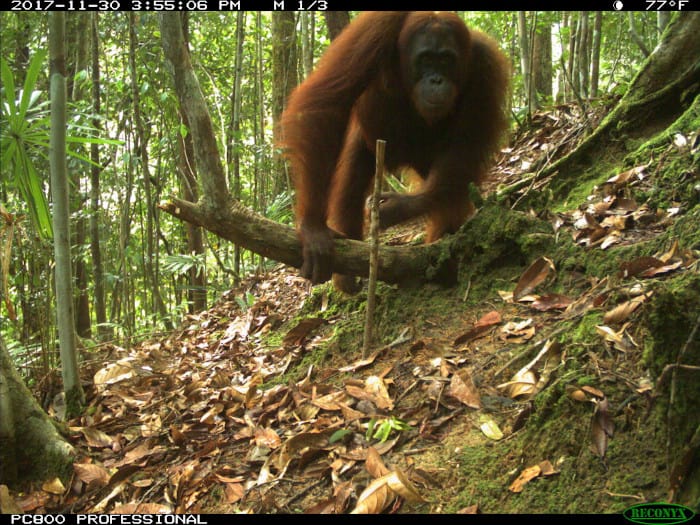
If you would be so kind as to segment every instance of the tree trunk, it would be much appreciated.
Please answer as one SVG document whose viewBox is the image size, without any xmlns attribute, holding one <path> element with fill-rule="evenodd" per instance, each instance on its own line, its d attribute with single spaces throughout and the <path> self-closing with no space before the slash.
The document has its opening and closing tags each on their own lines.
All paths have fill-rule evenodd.
<svg viewBox="0 0 700 525">
<path fill-rule="evenodd" d="M 156 208 L 154 204 L 152 178 L 150 171 L 149 150 L 143 120 L 141 113 L 140 92 L 136 62 L 137 47 L 136 20 L 135 12 L 129 13 L 129 64 L 131 76 L 131 88 L 132 102 L 135 130 L 137 138 L 135 156 L 140 156 L 142 176 L 146 212 L 145 237 L 146 242 L 143 273 L 147 286 L 142 290 L 144 305 L 150 305 L 149 311 L 157 311 L 168 330 L 173 328 L 172 324 L 168 315 L 168 311 L 160 293 L 157 258 L 158 253 L 155 241 Z M 149 302 L 149 291 L 151 298 Z"/>
<path fill-rule="evenodd" d="M 311 11 L 306 11 L 301 13 L 302 29 L 302 70 L 305 77 L 309 75 L 313 69 L 314 61 L 315 24 L 315 12 Z"/>
<path fill-rule="evenodd" d="M 88 26 L 90 19 L 89 13 L 70 13 L 67 20 L 71 22 L 71 37 L 69 41 L 69 48 L 74 50 L 75 62 L 72 66 L 73 72 L 69 78 L 67 94 L 72 102 L 79 102 L 84 96 L 84 90 L 79 82 L 73 81 L 79 72 L 88 70 L 88 55 L 89 35 Z M 76 331 L 79 336 L 85 338 L 91 338 L 91 322 L 87 263 L 83 257 L 78 257 L 73 261 L 74 269 L 75 296 L 74 300 Z M 72 169 L 70 174 L 72 185 L 76 190 L 72 195 L 71 209 L 77 211 L 82 210 L 86 207 L 87 195 L 82 192 L 81 181 L 85 176 L 84 172 L 87 168 Z M 74 245 L 81 247 L 87 242 L 87 218 L 84 213 L 80 213 L 75 221 L 74 230 Z"/>
<path fill-rule="evenodd" d="M 66 160 L 66 92 L 64 39 L 65 21 L 65 14 L 60 12 L 50 12 L 49 17 L 50 82 L 51 104 L 50 167 L 51 175 L 51 190 L 53 205 L 53 218 L 57 311 L 57 323 L 59 338 L 63 383 L 69 415 L 77 413 L 84 401 L 84 397 L 78 372 L 72 289 L 69 214 L 69 195 Z"/>
<path fill-rule="evenodd" d="M 535 96 L 539 108 L 542 100 L 551 100 L 552 94 L 552 55 L 551 32 L 551 25 L 547 23 L 538 23 L 533 48 L 534 57 L 532 61 L 533 67 L 532 76 L 533 74 Z"/>
<path fill-rule="evenodd" d="M 15 481 L 42 480 L 58 475 L 65 475 L 73 462 L 74 449 L 59 434 L 48 415 L 44 412 L 25 385 L 15 369 L 3 339 L 0 334 L 0 466 L 0 484 L 14 485 Z"/>
<path fill-rule="evenodd" d="M 602 12 L 596 11 L 594 19 L 591 55 L 590 95 L 591 98 L 596 98 L 598 95 L 599 71 L 600 61 L 601 41 L 602 27 Z"/>
<path fill-rule="evenodd" d="M 349 11 L 325 11 L 323 12 L 326 23 L 331 41 L 335 39 L 350 22 Z"/>
<path fill-rule="evenodd" d="M 279 136 L 279 118 L 284 108 L 286 99 L 291 91 L 298 83 L 297 58 L 296 19 L 294 11 L 274 11 L 272 15 L 272 72 L 273 76 L 272 89 L 272 110 L 274 142 L 278 144 L 282 142 Z M 273 198 L 289 186 L 285 171 L 285 162 L 281 155 L 275 153 L 273 185 L 270 195 Z"/>
<path fill-rule="evenodd" d="M 90 169 L 90 219 L 89 223 L 90 235 L 90 248 L 92 260 L 94 287 L 94 303 L 97 328 L 100 339 L 107 339 L 112 335 L 112 331 L 107 325 L 105 294 L 99 230 L 99 218 L 101 213 L 100 196 L 100 180 L 101 170 L 100 166 L 99 145 L 93 142 L 90 147 L 90 157 L 93 163 Z M 98 13 L 91 13 L 92 69 L 92 100 L 94 117 L 92 122 L 94 129 L 101 129 L 101 123 L 98 117 L 101 113 L 100 82 L 99 44 L 98 21 Z"/>
<path fill-rule="evenodd" d="M 528 108 L 528 120 L 531 115 L 532 109 L 532 87 L 533 87 L 531 71 L 531 51 L 526 12 L 521 10 L 518 14 L 518 32 L 521 63 L 521 68 L 523 79 L 525 98 L 525 104 Z"/>
</svg>

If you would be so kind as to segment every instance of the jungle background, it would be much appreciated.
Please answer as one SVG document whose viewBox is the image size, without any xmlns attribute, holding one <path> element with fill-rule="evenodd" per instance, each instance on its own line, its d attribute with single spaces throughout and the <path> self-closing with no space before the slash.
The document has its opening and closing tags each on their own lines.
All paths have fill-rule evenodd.
<svg viewBox="0 0 700 525">
<path fill-rule="evenodd" d="M 480 211 L 450 243 L 462 260 L 459 286 L 447 289 L 425 281 L 379 285 L 370 355 L 362 355 L 367 293 L 344 297 L 327 285 L 310 288 L 292 269 L 207 230 L 207 218 L 183 222 L 174 203 L 215 198 L 170 58 L 165 54 L 168 24 L 180 27 L 202 97 L 212 124 L 214 150 L 232 197 L 252 213 L 246 222 L 256 227 L 260 217 L 291 227 L 293 194 L 274 134 L 286 95 L 307 73 L 352 13 L 289 12 L 193 13 L 168 17 L 147 13 L 2 13 L 1 217 L 0 438 L 3 444 L 0 501 L 3 512 L 614 512 L 645 501 L 675 501 L 697 510 L 700 499 L 699 326 L 700 178 L 698 174 L 699 18 L 696 13 L 546 12 L 460 13 L 468 24 L 495 36 L 512 60 L 511 128 L 480 199 Z M 384 245 L 420 244 L 420 223 L 385 231 Z M 411 183 L 392 176 L 387 183 L 403 189 Z"/>
</svg>

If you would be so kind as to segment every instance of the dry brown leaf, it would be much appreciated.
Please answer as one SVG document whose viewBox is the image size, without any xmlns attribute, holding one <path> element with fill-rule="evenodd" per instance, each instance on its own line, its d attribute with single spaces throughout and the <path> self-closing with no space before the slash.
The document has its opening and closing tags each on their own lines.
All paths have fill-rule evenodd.
<svg viewBox="0 0 700 525">
<path fill-rule="evenodd" d="M 627 332 L 626 329 L 629 323 L 626 324 L 624 324 L 618 332 L 606 326 L 602 325 L 596 326 L 596 331 L 608 342 L 613 344 L 614 348 L 622 352 L 627 352 L 638 346 Z"/>
<path fill-rule="evenodd" d="M 379 408 L 393 410 L 393 402 L 381 395 L 377 395 L 372 392 L 367 390 L 367 385 L 363 388 L 350 384 L 349 384 L 344 387 L 349 395 L 356 399 L 369 401 Z M 370 386 L 369 389 L 374 388 L 374 386 Z"/>
<path fill-rule="evenodd" d="M 453 374 L 447 393 L 470 408 L 479 409 L 481 408 L 481 402 L 479 393 L 474 383 L 468 370 L 462 369 Z"/>
<path fill-rule="evenodd" d="M 470 330 L 460 335 L 454 340 L 453 345 L 456 346 L 477 338 L 483 335 L 493 326 L 499 324 L 502 320 L 500 313 L 494 310 L 486 314 L 479 319 Z"/>
<path fill-rule="evenodd" d="M 559 294 L 546 294 L 536 299 L 531 305 L 531 307 L 539 311 L 547 311 L 555 309 L 565 309 L 575 301 L 569 297 Z"/>
<path fill-rule="evenodd" d="M 516 399 L 520 397 L 530 397 L 536 393 L 536 387 L 537 379 L 534 373 L 530 370 L 524 370 L 522 369 L 516 373 L 511 380 L 505 383 L 497 385 L 497 388 L 506 388 L 508 394 L 512 399 Z"/>
<path fill-rule="evenodd" d="M 301 345 L 308 334 L 327 321 L 325 319 L 318 317 L 315 317 L 302 320 L 286 334 L 283 340 L 283 346 L 294 346 Z"/>
<path fill-rule="evenodd" d="M 346 392 L 341 390 L 333 392 L 326 395 L 317 397 L 311 400 L 312 404 L 324 410 L 333 411 L 342 410 L 343 406 L 347 406 L 349 399 L 349 397 Z"/>
<path fill-rule="evenodd" d="M 106 486 L 109 482 L 111 475 L 105 468 L 99 465 L 86 463 L 74 463 L 73 468 L 78 479 L 88 485 L 92 484 L 96 487 Z"/>
<path fill-rule="evenodd" d="M 681 259 L 671 264 L 666 264 L 659 267 L 649 269 L 641 273 L 639 277 L 653 277 L 657 275 L 667 273 L 677 269 L 682 266 L 683 262 Z"/>
<path fill-rule="evenodd" d="M 383 477 L 373 480 L 363 491 L 358 498 L 357 504 L 350 514 L 378 514 L 388 507 L 392 503 L 397 496 L 387 483 L 387 475 Z"/>
<path fill-rule="evenodd" d="M 79 430 L 84 436 L 88 445 L 91 447 L 102 448 L 111 447 L 114 441 L 112 437 L 101 431 L 97 429 L 90 427 L 83 427 Z"/>
<path fill-rule="evenodd" d="M 367 451 L 367 456 L 365 462 L 365 468 L 370 474 L 374 478 L 378 478 L 386 475 L 391 472 L 385 465 L 381 459 L 381 457 L 375 447 L 369 447 Z"/>
<path fill-rule="evenodd" d="M 269 427 L 264 428 L 260 427 L 256 427 L 254 433 L 254 438 L 256 445 L 262 447 L 266 447 L 273 450 L 277 448 L 281 445 L 281 440 L 279 436 L 275 430 Z"/>
<path fill-rule="evenodd" d="M 166 447 L 159 445 L 154 446 L 149 439 L 127 452 L 122 460 L 116 462 L 113 466 L 118 467 L 135 463 L 137 463 L 150 456 L 167 451 Z"/>
<path fill-rule="evenodd" d="M 643 256 L 644 257 L 639 257 L 627 262 L 622 262 L 620 265 L 620 272 L 623 277 L 633 277 L 641 274 L 649 269 L 663 266 L 664 262 L 655 257 Z"/>
<path fill-rule="evenodd" d="M 42 484 L 42 490 L 48 493 L 58 495 L 62 495 L 65 491 L 65 487 L 60 479 L 58 477 L 48 480 Z"/>
<path fill-rule="evenodd" d="M 398 469 L 386 475 L 388 486 L 408 503 L 421 503 L 426 502 L 419 493 L 415 487 L 408 479 L 402 471 Z"/>
<path fill-rule="evenodd" d="M 604 314 L 603 321 L 607 324 L 619 324 L 627 320 L 631 314 L 654 293 L 651 291 L 646 294 L 641 295 L 623 303 L 622 303 Z"/>
<path fill-rule="evenodd" d="M 420 503 L 425 501 L 406 477 L 401 471 L 396 470 L 372 481 L 359 496 L 356 507 L 352 510 L 351 514 L 376 514 L 381 512 L 385 509 L 394 501 L 397 496 L 404 498 L 408 503 Z"/>
<path fill-rule="evenodd" d="M 553 261 L 546 257 L 540 257 L 529 266 L 521 276 L 513 292 L 513 300 L 517 302 L 524 296 L 531 292 L 549 276 L 550 272 L 555 272 L 555 267 Z"/>
<path fill-rule="evenodd" d="M 476 504 L 465 507 L 457 511 L 457 514 L 477 514 L 478 512 L 478 506 L 479 505 Z"/>
<path fill-rule="evenodd" d="M 224 483 L 224 493 L 225 501 L 230 504 L 235 503 L 244 497 L 245 491 L 244 487 L 242 483 Z"/>
<path fill-rule="evenodd" d="M 591 435 L 595 451 L 601 458 L 604 458 L 607 450 L 608 438 L 612 437 L 614 432 L 614 423 L 608 411 L 609 404 L 606 397 L 597 403 L 595 411 L 592 418 L 591 431 Z"/>
<path fill-rule="evenodd" d="M 135 373 L 131 358 L 127 358 L 110 364 L 106 366 L 94 374 L 93 379 L 95 385 L 100 392 L 107 386 L 124 380 L 133 377 Z"/>
<path fill-rule="evenodd" d="M 519 476 L 513 481 L 509 487 L 509 491 L 516 493 L 522 492 L 526 484 L 533 479 L 539 476 L 541 472 L 541 468 L 539 464 L 527 468 L 523 470 Z"/>
<path fill-rule="evenodd" d="M 372 394 L 377 401 L 376 404 L 378 408 L 382 409 L 393 410 L 393 402 L 390 396 L 384 379 L 378 376 L 373 375 L 365 378 L 365 389 L 368 393 Z"/>
</svg>

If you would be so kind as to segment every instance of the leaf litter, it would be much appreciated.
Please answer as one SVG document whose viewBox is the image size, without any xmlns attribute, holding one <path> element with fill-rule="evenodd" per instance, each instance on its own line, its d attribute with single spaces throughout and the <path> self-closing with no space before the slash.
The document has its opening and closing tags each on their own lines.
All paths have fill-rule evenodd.
<svg viewBox="0 0 700 525">
<path fill-rule="evenodd" d="M 511 290 L 501 290 L 487 311 L 462 313 L 417 334 L 409 320 L 398 338 L 361 360 L 358 349 L 335 350 L 318 365 L 303 360 L 327 344 L 345 314 L 327 314 L 328 296 L 316 316 L 301 316 L 309 287 L 294 271 L 280 267 L 260 278 L 251 278 L 224 295 L 210 310 L 189 316 L 174 333 L 127 348 L 106 345 L 103 359 L 84 364 L 82 374 L 90 385 L 86 415 L 68 422 L 71 440 L 79 451 L 69 487 L 55 479 L 13 501 L 24 512 L 191 513 L 281 513 L 285 512 L 342 513 L 440 512 L 457 489 L 458 473 L 450 473 L 439 453 L 433 461 L 429 452 L 476 439 L 473 428 L 481 437 L 480 445 L 506 441 L 524 427 L 536 408 L 531 399 L 563 379 L 559 370 L 567 360 L 567 347 L 559 343 L 559 322 L 578 319 L 594 310 L 605 308 L 604 324 L 597 326 L 602 348 L 589 351 L 590 368 L 605 385 L 622 377 L 642 395 L 650 391 L 649 382 L 624 360 L 638 350 L 633 336 L 637 313 L 655 297 L 644 281 L 697 267 L 697 253 L 674 244 L 667 252 L 621 262 L 616 281 L 631 285 L 625 297 L 608 279 L 591 279 L 587 288 L 560 289 L 561 273 L 547 253 L 531 263 Z M 554 232 L 568 232 L 579 245 L 604 251 L 614 244 L 639 242 L 662 230 L 678 212 L 652 209 L 634 200 L 634 189 L 650 185 L 650 167 L 638 166 L 609 179 L 578 209 L 551 217 Z M 535 168 L 542 157 L 565 153 L 581 130 L 569 110 L 535 115 L 541 125 L 533 134 L 515 138 L 497 166 L 500 182 L 516 181 L 523 171 Z M 609 463 L 608 448 L 616 430 L 614 403 L 597 386 L 566 383 L 569 402 L 590 404 L 590 452 Z M 531 458 L 502 485 L 503 493 L 520 493 L 560 472 L 547 458 Z M 406 426 L 390 428 L 382 440 L 368 436 L 368 428 L 394 416 Z M 479 493 L 474 493 L 455 511 L 469 513 L 481 512 Z M 293 369 L 303 370 L 294 380 L 274 381 Z M 541 179 L 533 188 L 541 189 L 549 181 Z M 269 334 L 280 334 L 273 345 Z"/>
</svg>

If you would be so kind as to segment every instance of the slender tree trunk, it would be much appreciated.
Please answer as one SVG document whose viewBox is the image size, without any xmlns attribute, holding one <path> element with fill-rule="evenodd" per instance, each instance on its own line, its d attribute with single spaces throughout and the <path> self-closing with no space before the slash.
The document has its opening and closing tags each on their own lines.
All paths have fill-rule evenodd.
<svg viewBox="0 0 700 525">
<path fill-rule="evenodd" d="M 261 146 L 265 144 L 265 101 L 264 90 L 263 43 L 261 37 L 257 37 L 257 45 L 256 49 L 257 57 L 256 80 L 256 97 L 258 113 L 256 135 L 255 134 L 256 143 L 259 147 L 257 149 L 258 161 L 256 162 L 254 190 L 254 208 L 264 214 L 267 207 L 266 197 L 268 194 L 267 182 L 268 178 L 260 168 L 263 164 L 262 150 Z M 261 269 L 263 265 L 263 257 L 258 257 L 256 253 L 251 253 L 251 261 L 255 261 L 256 256 L 258 261 L 257 269 Z M 258 35 L 262 35 L 262 17 L 258 11 L 257 26 L 258 24 Z"/>
<path fill-rule="evenodd" d="M 188 133 L 184 137 L 178 133 L 178 141 L 180 153 L 179 172 L 182 178 L 183 195 L 186 200 L 196 202 L 199 197 L 198 184 L 194 162 L 195 156 L 192 135 Z M 206 284 L 206 270 L 194 267 L 189 270 L 187 295 L 188 299 L 188 312 L 193 313 L 205 310 L 207 305 Z M 186 224 L 187 245 L 189 254 L 202 256 L 205 252 L 204 245 L 204 237 L 202 229 L 192 224 Z M 187 13 L 181 13 L 181 19 L 184 43 L 189 53 L 189 30 Z M 190 124 L 184 111 L 180 110 L 180 116 L 186 128 L 190 130 Z"/>
<path fill-rule="evenodd" d="M 85 399 L 79 379 L 73 306 L 70 245 L 69 206 L 69 192 L 66 161 L 66 88 L 64 34 L 65 28 L 65 14 L 61 12 L 49 12 L 50 87 L 51 95 L 51 123 L 50 152 L 51 190 L 52 196 L 57 309 L 57 321 L 61 358 L 61 366 L 64 390 L 69 414 L 76 415 Z"/>
<path fill-rule="evenodd" d="M 325 11 L 323 12 L 331 41 L 335 39 L 350 22 L 350 16 L 348 11 Z"/>
<path fill-rule="evenodd" d="M 149 305 L 148 296 L 149 291 L 152 298 L 152 305 L 159 314 L 164 325 L 169 329 L 174 328 L 169 317 L 167 308 L 161 296 L 160 291 L 157 265 L 154 264 L 157 248 L 155 241 L 155 219 L 156 208 L 153 202 L 151 176 L 149 164 L 148 146 L 141 113 L 140 92 L 138 81 L 138 72 L 136 66 L 137 42 L 135 13 L 131 12 L 129 16 L 129 62 L 132 79 L 131 85 L 132 103 L 137 140 L 136 147 L 137 153 L 140 153 L 143 188 L 145 196 L 146 218 L 146 230 L 145 234 L 146 242 L 144 262 L 144 276 L 149 290 L 144 290 L 144 297 L 145 305 Z"/>
<path fill-rule="evenodd" d="M 521 70 L 523 75 L 523 82 L 524 86 L 523 90 L 525 95 L 525 104 L 528 108 L 528 121 L 531 115 L 532 91 L 531 56 L 530 40 L 528 32 L 527 15 L 525 11 L 519 11 L 517 15 L 518 17 L 518 29 L 520 53 Z"/>
<path fill-rule="evenodd" d="M 301 13 L 302 27 L 302 70 L 305 78 L 309 75 L 313 69 L 314 61 L 315 23 L 315 11 L 305 11 Z"/>
<path fill-rule="evenodd" d="M 68 79 L 68 95 L 73 102 L 77 102 L 83 98 L 84 90 L 81 83 L 73 81 L 79 72 L 88 70 L 89 23 L 90 19 L 89 13 L 69 13 L 67 20 L 70 28 L 69 35 L 69 48 L 75 49 L 75 59 L 72 68 L 73 72 Z M 74 266 L 75 286 L 75 309 L 76 331 L 80 337 L 88 338 L 92 336 L 91 329 L 90 302 L 88 292 L 88 271 L 86 262 L 83 257 L 77 257 L 73 262 Z M 81 183 L 85 174 L 82 167 L 71 170 L 72 187 L 76 189 L 72 194 L 71 210 L 82 210 L 86 207 L 87 196 L 83 191 Z M 81 247 L 86 243 L 87 235 L 87 218 L 85 213 L 80 213 L 73 222 L 75 246 Z"/>
<path fill-rule="evenodd" d="M 112 331 L 107 325 L 103 267 L 102 262 L 102 251 L 100 245 L 99 223 L 102 211 L 100 204 L 100 178 L 101 174 L 99 148 L 99 144 L 91 143 L 90 156 L 93 163 L 90 169 L 90 219 L 89 223 L 90 235 L 90 249 L 92 261 L 94 288 L 93 292 L 95 313 L 99 338 L 104 340 L 112 336 Z M 90 27 L 92 46 L 92 98 L 94 118 L 92 124 L 97 129 L 102 129 L 99 117 L 101 110 L 100 77 L 98 19 L 98 12 L 90 13 L 91 21 Z"/>
<path fill-rule="evenodd" d="M 583 99 L 587 99 L 589 94 L 589 72 L 590 68 L 589 43 L 588 32 L 589 34 L 589 23 L 588 25 L 589 16 L 589 12 L 581 12 L 579 22 L 580 24 L 578 54 L 577 61 L 578 65 L 579 93 Z"/>
<path fill-rule="evenodd" d="M 533 65 L 534 90 L 539 108 L 542 99 L 551 100 L 552 94 L 552 55 L 551 32 L 551 26 L 547 23 L 538 23 L 535 36 L 533 49 L 534 57 L 532 61 Z"/>
<path fill-rule="evenodd" d="M 234 84 L 232 120 L 234 142 L 233 153 L 233 195 L 236 200 L 240 201 L 242 195 L 241 180 L 241 143 L 240 139 L 241 119 L 241 104 L 242 100 L 241 87 L 243 72 L 243 48 L 245 33 L 245 25 L 246 15 L 244 11 L 239 11 L 237 18 L 236 37 L 237 46 L 234 76 Z M 236 282 L 239 282 L 241 269 L 241 248 L 237 243 L 234 247 L 234 270 Z"/>
<path fill-rule="evenodd" d="M 598 94 L 599 72 L 600 60 L 602 23 L 602 12 L 598 11 L 595 14 L 594 20 L 592 46 L 591 57 L 591 69 L 590 92 L 591 98 L 596 98 Z"/>
<path fill-rule="evenodd" d="M 631 10 L 628 14 L 629 32 L 632 40 L 639 48 L 643 52 L 644 57 L 649 57 L 650 53 L 643 40 L 637 31 L 634 19 L 634 14 Z"/>
</svg>

